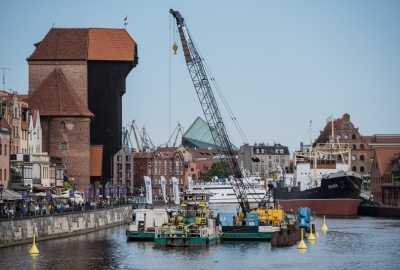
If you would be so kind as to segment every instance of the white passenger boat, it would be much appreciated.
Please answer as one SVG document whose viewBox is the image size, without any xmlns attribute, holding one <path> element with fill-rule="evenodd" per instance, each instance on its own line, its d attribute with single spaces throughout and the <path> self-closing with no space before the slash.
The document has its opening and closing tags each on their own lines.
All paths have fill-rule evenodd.
<svg viewBox="0 0 400 270">
<path fill-rule="evenodd" d="M 234 179 L 222 179 L 214 178 L 211 182 L 199 183 L 193 185 L 193 192 L 202 192 L 209 193 L 213 196 L 210 197 L 210 203 L 238 203 L 238 200 L 235 194 L 233 186 L 235 186 Z M 249 203 L 259 203 L 265 196 L 267 191 L 265 185 L 265 181 L 258 176 L 248 176 L 242 179 L 248 191 L 247 196 Z"/>
</svg>

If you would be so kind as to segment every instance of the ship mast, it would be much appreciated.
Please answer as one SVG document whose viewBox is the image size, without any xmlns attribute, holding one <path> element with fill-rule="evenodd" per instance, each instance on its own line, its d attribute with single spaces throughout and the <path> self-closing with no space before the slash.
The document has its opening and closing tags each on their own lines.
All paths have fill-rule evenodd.
<svg viewBox="0 0 400 270">
<path fill-rule="evenodd" d="M 314 152 L 314 156 L 313 173 L 313 180 L 316 188 L 317 186 L 317 156 Z M 312 120 L 310 120 L 310 161 L 313 157 L 312 156 Z"/>
</svg>

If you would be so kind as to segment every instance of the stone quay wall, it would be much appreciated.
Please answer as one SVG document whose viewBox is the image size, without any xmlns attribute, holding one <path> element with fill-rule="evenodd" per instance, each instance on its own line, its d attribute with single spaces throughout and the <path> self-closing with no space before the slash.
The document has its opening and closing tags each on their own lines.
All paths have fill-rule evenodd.
<svg viewBox="0 0 400 270">
<path fill-rule="evenodd" d="M 3 247 L 28 243 L 32 243 L 33 234 L 36 233 L 36 241 L 40 241 L 83 234 L 119 225 L 130 223 L 132 220 L 132 205 L 124 205 L 110 208 L 99 209 L 92 211 L 85 211 L 35 217 L 24 219 L 16 219 L 4 220 L 0 222 L 0 248 Z"/>
</svg>

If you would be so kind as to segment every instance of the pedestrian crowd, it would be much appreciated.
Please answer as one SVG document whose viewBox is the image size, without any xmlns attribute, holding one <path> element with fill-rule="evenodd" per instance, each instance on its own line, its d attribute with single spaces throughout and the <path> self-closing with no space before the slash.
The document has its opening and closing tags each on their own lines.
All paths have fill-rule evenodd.
<svg viewBox="0 0 400 270">
<path fill-rule="evenodd" d="M 22 201 L 13 205 L 4 205 L 1 210 L 0 214 L 0 218 L 18 218 L 32 216 L 39 217 L 37 216 L 59 214 L 67 212 L 81 211 L 94 210 L 100 208 L 109 207 L 113 205 L 120 204 L 124 204 L 128 201 L 123 200 L 111 203 L 109 200 L 89 200 L 77 202 L 70 200 L 65 202 L 61 201 L 42 201 L 41 200 L 28 202 Z"/>
</svg>

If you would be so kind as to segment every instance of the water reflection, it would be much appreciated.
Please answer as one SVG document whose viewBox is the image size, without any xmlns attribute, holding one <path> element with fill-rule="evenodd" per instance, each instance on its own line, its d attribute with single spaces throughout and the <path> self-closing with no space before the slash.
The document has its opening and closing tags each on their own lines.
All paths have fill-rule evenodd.
<svg viewBox="0 0 400 270">
<path fill-rule="evenodd" d="M 35 244 L 41 253 L 34 258 L 28 253 L 32 244 L 10 247 L 1 249 L 1 269 L 83 269 L 87 270 L 96 269 L 205 269 L 301 269 L 358 269 L 362 268 L 375 269 L 399 269 L 400 259 L 400 221 L 392 220 L 365 218 L 346 220 L 325 220 L 329 229 L 325 234 L 320 229 L 324 220 L 317 217 L 314 221 L 319 235 L 313 244 L 305 238 L 306 250 L 297 250 L 297 244 L 291 247 L 279 248 L 271 248 L 270 242 L 225 242 L 219 245 L 206 248 L 187 248 L 183 249 L 153 248 L 153 242 L 126 242 L 125 231 L 125 225 L 83 235 L 46 241 L 40 241 Z"/>
</svg>

